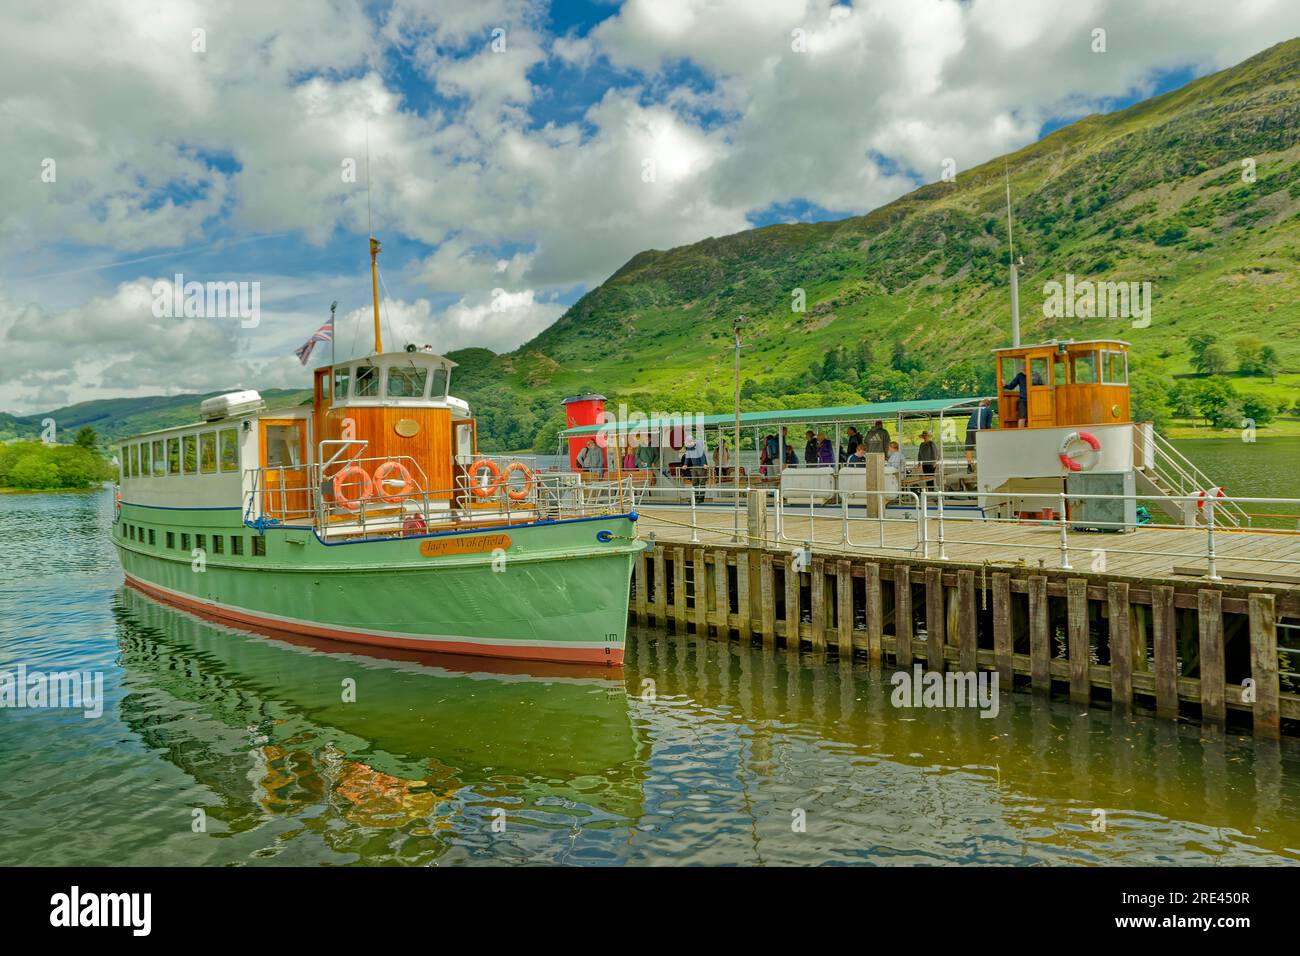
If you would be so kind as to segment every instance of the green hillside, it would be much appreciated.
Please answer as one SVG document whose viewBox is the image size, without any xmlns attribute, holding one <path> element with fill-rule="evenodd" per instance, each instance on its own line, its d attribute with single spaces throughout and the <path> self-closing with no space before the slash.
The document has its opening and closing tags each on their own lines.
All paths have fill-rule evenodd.
<svg viewBox="0 0 1300 956">
<path fill-rule="evenodd" d="M 592 389 L 638 409 L 725 411 L 731 407 L 730 324 L 737 314 L 747 318 L 743 374 L 746 407 L 819 404 L 988 392 L 993 384 L 989 349 L 1010 343 L 1004 167 L 1010 174 L 1024 339 L 1118 336 L 1132 342 L 1139 409 L 1162 419 L 1171 411 L 1201 418 L 1190 398 L 1192 378 L 1175 388 L 1174 374 L 1194 372 L 1191 339 L 1198 334 L 1216 336 L 1210 371 L 1224 371 L 1238 394 L 1290 412 L 1300 378 L 1300 83 L 1300 41 L 1292 39 L 1229 69 L 1119 112 L 1086 117 L 1005 158 L 957 174 L 956 181 L 930 184 L 864 216 L 833 222 L 771 226 L 670 250 L 641 252 L 535 339 L 508 355 L 473 349 L 459 352 L 454 391 L 474 403 L 484 446 L 553 450 L 562 396 Z M 1092 280 L 1152 282 L 1150 327 L 1135 329 L 1127 319 L 1044 318 L 1044 284 L 1070 274 Z M 1266 345 L 1273 349 L 1267 374 L 1236 374 L 1245 355 Z M 791 311 L 796 289 L 805 290 L 806 312 Z M 1254 182 L 1243 181 L 1244 159 L 1254 160 Z"/>
</svg>

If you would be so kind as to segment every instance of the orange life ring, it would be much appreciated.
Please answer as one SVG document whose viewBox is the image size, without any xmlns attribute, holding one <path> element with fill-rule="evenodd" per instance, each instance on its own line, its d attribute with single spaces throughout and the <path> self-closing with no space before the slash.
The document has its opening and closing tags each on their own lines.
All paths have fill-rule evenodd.
<svg viewBox="0 0 1300 956">
<path fill-rule="evenodd" d="M 368 472 L 359 465 L 350 465 L 340 471 L 333 477 L 332 484 L 335 500 L 344 507 L 353 511 L 358 511 L 360 501 L 373 498 L 375 494 L 374 484 Z M 355 498 L 349 497 L 344 490 L 348 476 L 360 476 L 362 484 L 360 494 Z"/>
<path fill-rule="evenodd" d="M 486 498 L 491 497 L 499 489 L 502 479 L 501 469 L 494 462 L 488 459 L 479 459 L 470 466 L 467 473 L 471 481 L 471 490 L 477 497 Z M 492 476 L 491 481 L 484 485 L 478 483 L 474 480 L 481 468 L 487 468 Z"/>
<path fill-rule="evenodd" d="M 1067 434 L 1061 444 L 1058 457 L 1062 465 L 1073 472 L 1084 470 L 1082 465 L 1067 454 L 1067 448 L 1076 441 L 1081 441 L 1089 445 L 1094 453 L 1099 453 L 1101 445 L 1098 439 L 1089 432 L 1079 431 Z M 1096 463 L 1095 459 L 1088 465 L 1089 469 Z"/>
<path fill-rule="evenodd" d="M 378 465 L 373 474 L 373 480 L 375 492 L 381 499 L 390 503 L 400 504 L 405 496 L 418 488 L 406 466 L 399 461 L 388 460 Z M 403 487 L 396 493 L 391 495 L 384 492 L 384 485 L 386 477 L 390 472 L 397 472 L 403 480 Z"/>
<path fill-rule="evenodd" d="M 1222 487 L 1210 488 L 1210 492 L 1204 491 L 1197 492 L 1196 496 L 1198 499 L 1197 506 L 1198 510 L 1202 510 L 1205 506 L 1207 498 L 1221 498 L 1226 496 Z"/>
<path fill-rule="evenodd" d="M 520 462 L 511 462 L 504 471 L 501 481 L 502 486 L 506 488 L 506 494 L 511 500 L 518 501 L 526 500 L 532 492 L 534 481 L 534 474 L 527 466 Z M 517 490 L 510 489 L 509 478 L 511 473 L 520 472 L 524 477 L 524 486 Z"/>
</svg>

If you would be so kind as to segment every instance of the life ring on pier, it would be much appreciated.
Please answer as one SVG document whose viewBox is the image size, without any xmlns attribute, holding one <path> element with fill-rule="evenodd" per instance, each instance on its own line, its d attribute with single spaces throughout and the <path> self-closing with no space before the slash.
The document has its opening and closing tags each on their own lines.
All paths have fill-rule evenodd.
<svg viewBox="0 0 1300 956">
<path fill-rule="evenodd" d="M 471 491 L 480 498 L 487 498 L 496 493 L 502 483 L 502 474 L 498 464 L 488 459 L 479 459 L 470 466 L 467 473 L 471 484 Z M 491 475 L 491 480 L 485 484 L 478 483 L 477 478 L 479 471 L 486 468 Z"/>
<path fill-rule="evenodd" d="M 1207 499 L 1222 498 L 1226 496 L 1223 487 L 1216 487 L 1206 491 L 1201 491 L 1196 494 L 1198 510 L 1202 510 L 1205 506 Z"/>
<path fill-rule="evenodd" d="M 332 482 L 333 492 L 335 501 L 351 511 L 357 511 L 362 500 L 373 498 L 375 494 L 375 486 L 369 473 L 362 467 L 356 464 L 345 467 L 334 475 Z M 360 478 L 361 490 L 358 496 L 354 498 L 345 493 L 345 489 L 349 476 Z"/>
<path fill-rule="evenodd" d="M 1062 441 L 1059 450 L 1059 460 L 1064 467 L 1073 472 L 1091 469 L 1097 462 L 1101 446 L 1100 442 L 1092 433 L 1082 431 L 1068 433 Z M 1068 454 L 1068 449 L 1077 442 L 1081 442 L 1089 445 L 1093 453 L 1085 466 Z"/>
<path fill-rule="evenodd" d="M 395 504 L 400 504 L 405 496 L 418 488 L 406 466 L 399 461 L 388 460 L 378 465 L 373 474 L 373 481 L 375 492 L 382 500 Z M 386 494 L 384 488 L 387 481 L 387 476 L 395 471 L 401 478 L 403 482 L 401 489 L 394 494 Z"/>
<path fill-rule="evenodd" d="M 534 474 L 527 466 L 520 462 L 511 462 L 503 472 L 501 480 L 502 487 L 506 488 L 506 494 L 511 500 L 518 501 L 526 500 L 532 493 L 534 482 Z M 511 489 L 509 483 L 510 475 L 515 472 L 522 474 L 524 479 L 524 485 L 518 490 Z"/>
</svg>

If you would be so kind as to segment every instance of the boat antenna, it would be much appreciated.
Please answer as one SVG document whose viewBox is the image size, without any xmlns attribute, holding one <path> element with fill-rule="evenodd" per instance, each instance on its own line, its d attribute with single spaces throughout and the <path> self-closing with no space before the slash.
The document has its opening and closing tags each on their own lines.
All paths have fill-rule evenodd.
<svg viewBox="0 0 1300 956">
<path fill-rule="evenodd" d="M 1006 204 L 1008 224 L 1008 237 L 1010 270 L 1012 347 L 1020 347 L 1020 325 L 1018 291 L 1018 273 L 1014 250 L 1011 199 L 1009 179 L 1009 167 L 1004 159 L 1004 173 L 1006 189 Z"/>
<path fill-rule="evenodd" d="M 381 247 L 374 233 L 372 217 L 371 201 L 370 153 L 369 148 L 368 121 L 366 127 L 366 177 L 369 243 L 372 277 L 372 289 L 374 332 L 374 350 L 376 354 L 383 353 L 382 343 L 378 294 L 377 257 Z"/>
</svg>

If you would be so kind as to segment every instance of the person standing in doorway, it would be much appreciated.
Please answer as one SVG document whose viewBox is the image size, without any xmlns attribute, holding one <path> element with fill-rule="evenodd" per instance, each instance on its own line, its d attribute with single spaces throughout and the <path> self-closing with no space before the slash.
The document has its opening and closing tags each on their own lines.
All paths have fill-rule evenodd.
<svg viewBox="0 0 1300 956">
<path fill-rule="evenodd" d="M 969 471 L 974 472 L 974 458 L 976 447 L 976 432 L 991 428 L 992 422 L 992 412 L 988 399 L 981 399 L 979 404 L 969 417 L 966 433 L 966 459 Z"/>
</svg>

